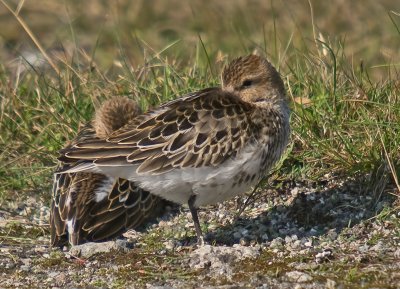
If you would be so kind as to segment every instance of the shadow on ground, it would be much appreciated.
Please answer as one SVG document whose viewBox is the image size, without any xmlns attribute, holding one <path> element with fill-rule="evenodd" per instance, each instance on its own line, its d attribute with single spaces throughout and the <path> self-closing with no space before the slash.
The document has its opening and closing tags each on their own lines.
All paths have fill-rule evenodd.
<svg viewBox="0 0 400 289">
<path fill-rule="evenodd" d="M 208 233 L 206 239 L 210 243 L 222 245 L 231 245 L 241 242 L 250 242 L 254 240 L 261 242 L 296 235 L 299 239 L 305 237 L 316 237 L 327 234 L 334 239 L 345 227 L 352 227 L 379 214 L 383 209 L 389 206 L 397 199 L 389 194 L 383 192 L 383 187 L 374 190 L 363 179 L 351 180 L 337 183 L 333 181 L 316 183 L 307 183 L 286 182 L 280 189 L 264 191 L 252 205 L 253 211 L 263 204 L 273 204 L 268 209 L 253 217 L 240 216 L 230 225 L 226 225 Z"/>
</svg>

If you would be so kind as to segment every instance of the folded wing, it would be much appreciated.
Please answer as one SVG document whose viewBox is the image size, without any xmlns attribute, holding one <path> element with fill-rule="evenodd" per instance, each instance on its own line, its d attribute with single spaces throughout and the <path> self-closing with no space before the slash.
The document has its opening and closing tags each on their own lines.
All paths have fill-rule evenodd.
<svg viewBox="0 0 400 289">
<path fill-rule="evenodd" d="M 78 171 L 82 168 L 97 166 L 104 167 L 110 167 L 131 165 L 136 167 L 136 174 L 159 174 L 170 171 L 175 168 L 217 166 L 229 158 L 234 156 L 252 139 L 253 133 L 249 128 L 255 126 L 250 124 L 253 107 L 249 104 L 245 103 L 234 95 L 217 88 L 211 88 L 165 104 L 158 109 L 141 116 L 110 135 L 107 139 L 103 140 L 96 137 L 86 138 L 62 150 L 60 160 L 70 163 L 69 172 L 74 171 L 73 166 Z M 90 166 L 85 166 L 88 162 Z"/>
</svg>

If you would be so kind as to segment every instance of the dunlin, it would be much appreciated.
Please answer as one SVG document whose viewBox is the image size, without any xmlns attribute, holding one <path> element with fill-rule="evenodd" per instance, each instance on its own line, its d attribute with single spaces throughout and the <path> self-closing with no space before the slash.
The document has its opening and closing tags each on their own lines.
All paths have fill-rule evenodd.
<svg viewBox="0 0 400 289">
<path fill-rule="evenodd" d="M 149 216 L 162 209 L 162 202 L 160 198 L 149 193 L 127 180 L 90 172 L 79 172 L 77 173 L 54 174 L 53 193 L 51 208 L 51 245 L 60 247 L 67 244 L 76 245 L 91 241 L 104 241 L 120 235 L 130 228 L 135 228 L 142 224 Z M 85 125 L 76 138 L 67 147 L 79 142 L 89 139 L 105 139 L 113 132 L 125 125 L 140 113 L 139 109 L 134 101 L 121 97 L 116 97 L 105 102 L 97 112 L 92 122 Z M 68 164 L 60 162 L 58 170 L 65 169 Z"/>
<path fill-rule="evenodd" d="M 136 118 L 104 139 L 88 137 L 61 150 L 60 160 L 71 165 L 67 168 L 60 170 L 58 174 L 82 172 L 91 172 L 104 174 L 114 178 L 123 178 L 136 183 L 141 188 L 165 199 L 181 204 L 188 204 L 194 223 L 199 243 L 203 243 L 203 237 L 198 218 L 197 209 L 201 206 L 217 203 L 233 197 L 248 190 L 262 179 L 275 162 L 280 158 L 287 144 L 289 136 L 289 109 L 283 82 L 277 71 L 265 58 L 253 55 L 236 58 L 222 72 L 222 87 L 210 88 L 192 93 L 167 103 Z"/>
</svg>

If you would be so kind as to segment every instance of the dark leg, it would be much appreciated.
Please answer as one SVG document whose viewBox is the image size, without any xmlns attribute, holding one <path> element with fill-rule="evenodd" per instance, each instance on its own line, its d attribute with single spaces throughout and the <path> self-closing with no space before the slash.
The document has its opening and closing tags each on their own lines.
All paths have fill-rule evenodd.
<svg viewBox="0 0 400 289">
<path fill-rule="evenodd" d="M 195 228 L 198 241 L 198 245 L 203 246 L 204 244 L 204 240 L 200 225 L 197 212 L 197 208 L 194 207 L 195 199 L 196 201 L 196 197 L 197 196 L 193 195 L 189 198 L 188 203 L 188 205 L 191 213 Z"/>
</svg>

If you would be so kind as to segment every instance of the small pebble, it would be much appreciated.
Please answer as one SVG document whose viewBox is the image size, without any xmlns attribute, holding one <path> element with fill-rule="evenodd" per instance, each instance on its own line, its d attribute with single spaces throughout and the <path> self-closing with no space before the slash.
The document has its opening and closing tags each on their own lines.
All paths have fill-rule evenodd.
<svg viewBox="0 0 400 289">
<path fill-rule="evenodd" d="M 313 278 L 308 274 L 298 271 L 290 271 L 292 272 L 287 272 L 285 275 L 292 281 L 300 283 L 307 282 L 313 281 L 312 280 Z"/>
<path fill-rule="evenodd" d="M 332 250 L 332 249 L 327 248 L 329 249 L 324 249 L 323 251 L 319 253 L 315 256 L 315 260 L 317 263 L 321 263 L 325 261 L 329 260 L 329 258 L 331 258 L 333 253 Z"/>
</svg>

